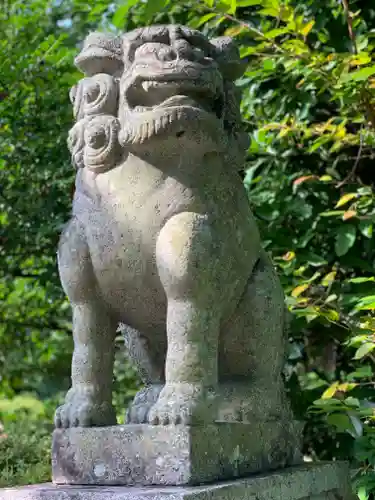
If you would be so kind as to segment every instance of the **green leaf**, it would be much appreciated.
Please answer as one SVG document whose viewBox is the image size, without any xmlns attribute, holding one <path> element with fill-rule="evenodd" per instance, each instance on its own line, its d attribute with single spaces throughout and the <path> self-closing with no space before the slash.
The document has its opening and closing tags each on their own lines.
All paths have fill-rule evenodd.
<svg viewBox="0 0 375 500">
<path fill-rule="evenodd" d="M 335 206 L 335 208 L 338 208 L 346 204 L 353 199 L 357 197 L 357 193 L 347 193 L 341 197 Z"/>
<path fill-rule="evenodd" d="M 375 74 L 375 66 L 371 66 L 371 67 L 362 68 L 362 69 L 352 72 L 343 76 L 341 79 L 343 82 L 358 81 L 363 81 L 368 80 L 368 78 Z"/>
<path fill-rule="evenodd" d="M 169 2 L 169 0 L 148 0 L 147 3 L 144 13 L 145 18 L 145 22 L 147 22 L 151 21 L 153 17 L 157 12 L 161 12 L 166 6 Z"/>
<path fill-rule="evenodd" d="M 321 282 L 323 286 L 327 287 L 331 285 L 335 279 L 337 272 L 335 271 L 331 271 L 331 272 L 324 276 Z"/>
<path fill-rule="evenodd" d="M 327 423 L 337 428 L 336 429 L 336 430 L 341 433 L 347 433 L 345 432 L 351 433 L 353 430 L 353 426 L 351 421 L 348 415 L 343 413 L 334 413 L 332 414 L 327 416 Z"/>
<path fill-rule="evenodd" d="M 330 386 L 323 394 L 321 397 L 322 400 L 330 399 L 335 395 L 338 389 L 339 383 L 340 382 L 336 382 Z"/>
<path fill-rule="evenodd" d="M 201 26 L 205 24 L 213 18 L 214 18 L 218 15 L 216 13 L 212 13 L 212 12 L 206 14 L 200 18 L 199 19 L 194 25 L 195 28 L 199 28 Z"/>
<path fill-rule="evenodd" d="M 340 257 L 346 254 L 349 250 L 354 244 L 356 239 L 356 227 L 352 225 L 342 225 L 338 230 L 336 236 L 335 247 L 335 251 L 336 255 Z"/>
<path fill-rule="evenodd" d="M 357 368 L 354 372 L 349 373 L 347 377 L 348 380 L 365 379 L 371 379 L 373 375 L 373 371 L 371 366 L 369 365 L 365 365 L 367 366 L 362 366 Z"/>
<path fill-rule="evenodd" d="M 363 426 L 361 420 L 355 415 L 349 414 L 349 417 L 353 427 L 354 431 L 353 434 L 351 431 L 351 435 L 356 438 L 361 437 L 363 434 Z"/>
<path fill-rule="evenodd" d="M 309 34 L 313 27 L 315 23 L 315 21 L 313 20 L 308 23 L 304 25 L 300 32 L 301 32 L 302 35 L 306 37 Z"/>
<path fill-rule="evenodd" d="M 370 500 L 370 494 L 365 486 L 361 486 L 358 490 L 357 492 L 358 498 L 360 500 Z"/>
<path fill-rule="evenodd" d="M 321 256 L 312 252 L 309 252 L 306 256 L 306 260 L 308 263 L 310 265 L 314 267 L 319 267 L 324 265 L 327 264 L 327 261 Z"/>
<path fill-rule="evenodd" d="M 265 33 L 264 32 L 264 37 L 268 39 L 273 39 L 279 36 L 290 32 L 291 31 L 287 28 L 276 28 L 278 29 L 273 29 Z"/>
<path fill-rule="evenodd" d="M 300 296 L 303 292 L 307 290 L 309 286 L 308 284 L 302 284 L 293 289 L 291 296 L 295 298 Z"/>
<path fill-rule="evenodd" d="M 246 7 L 251 6 L 262 5 L 264 1 L 265 0 L 237 0 L 237 7 Z"/>
<path fill-rule="evenodd" d="M 258 11 L 258 13 L 264 16 L 276 17 L 276 19 L 279 15 L 279 9 L 272 7 L 268 7 L 270 8 L 265 8 Z"/>
<path fill-rule="evenodd" d="M 263 62 L 263 66 L 264 70 L 269 71 L 274 71 L 276 67 L 276 62 L 272 59 L 265 59 Z"/>
<path fill-rule="evenodd" d="M 375 342 L 367 342 L 363 344 L 356 352 L 354 359 L 359 360 L 363 358 L 373 351 L 375 348 Z"/>
<path fill-rule="evenodd" d="M 375 301 L 371 302 L 370 302 L 363 304 L 363 303 L 357 306 L 355 309 L 359 311 L 374 311 L 375 309 Z"/>
<path fill-rule="evenodd" d="M 320 213 L 319 215 L 323 217 L 341 216 L 345 214 L 345 211 L 343 210 L 335 210 L 333 211 L 328 211 Z"/>
<path fill-rule="evenodd" d="M 362 283 L 375 281 L 375 277 L 355 277 L 357 278 L 348 279 L 347 282 L 349 283 L 360 284 Z"/>
<path fill-rule="evenodd" d="M 125 22 L 125 18 L 127 14 L 131 8 L 132 7 L 137 4 L 138 0 L 127 0 L 122 6 L 117 9 L 112 18 L 112 23 L 115 27 L 120 28 L 124 27 Z"/>
<path fill-rule="evenodd" d="M 369 221 L 360 221 L 358 226 L 361 233 L 361 234 L 367 238 L 372 238 L 373 232 L 373 223 Z"/>
<path fill-rule="evenodd" d="M 230 36 L 233 37 L 237 36 L 245 31 L 246 31 L 246 27 L 245 27 L 241 25 L 235 25 L 226 29 L 224 33 L 226 36 Z"/>
</svg>

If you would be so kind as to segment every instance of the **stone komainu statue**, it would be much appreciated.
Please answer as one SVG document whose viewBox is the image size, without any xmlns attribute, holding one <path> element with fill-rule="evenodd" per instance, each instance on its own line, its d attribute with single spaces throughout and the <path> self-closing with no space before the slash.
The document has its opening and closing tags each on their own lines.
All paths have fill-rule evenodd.
<svg viewBox="0 0 375 500">
<path fill-rule="evenodd" d="M 212 422 L 239 422 L 255 425 L 259 421 L 282 421 L 283 462 L 290 463 L 295 459 L 298 440 L 283 385 L 282 372 L 286 345 L 284 295 L 272 263 L 262 248 L 258 231 L 239 175 L 248 143 L 241 124 L 239 92 L 233 82 L 242 72 L 239 55 L 232 41 L 227 38 L 209 40 L 198 31 L 179 26 L 158 26 L 136 30 L 119 37 L 94 33 L 88 36 L 75 64 L 87 75 L 70 92 L 77 122 L 70 132 L 69 145 L 77 172 L 72 217 L 61 237 L 58 254 L 61 281 L 73 307 L 74 351 L 72 365 L 72 386 L 63 405 L 56 412 L 56 427 L 113 425 L 116 420 L 111 400 L 115 333 L 123 323 L 130 357 L 136 362 L 146 386 L 136 396 L 127 414 L 127 423 L 203 425 Z"/>
</svg>

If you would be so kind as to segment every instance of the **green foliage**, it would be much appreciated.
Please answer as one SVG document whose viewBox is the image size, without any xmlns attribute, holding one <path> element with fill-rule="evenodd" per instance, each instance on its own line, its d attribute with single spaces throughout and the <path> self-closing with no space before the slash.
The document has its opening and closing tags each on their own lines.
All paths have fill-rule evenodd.
<svg viewBox="0 0 375 500">
<path fill-rule="evenodd" d="M 0 13 L 0 205 L 0 362 L 0 393 L 10 397 L 20 391 L 37 391 L 41 397 L 49 397 L 59 391 L 68 390 L 72 347 L 70 309 L 59 283 L 56 264 L 56 252 L 59 234 L 69 216 L 74 180 L 74 174 L 66 145 L 66 139 L 73 120 L 68 90 L 80 77 L 73 64 L 77 41 L 82 39 L 89 30 L 95 28 L 99 22 L 105 25 L 110 2 L 97 2 L 95 9 L 80 1 L 51 2 L 43 0 L 32 0 L 25 2 L 5 2 Z M 135 385 L 132 373 L 129 380 L 120 373 L 125 386 L 121 391 L 125 398 L 128 385 Z"/>
<path fill-rule="evenodd" d="M 10 400 L 0 399 L 0 413 L 3 424 L 0 429 L 0 487 L 45 482 L 50 480 L 51 468 L 50 458 L 52 425 L 51 419 L 53 404 L 47 406 L 31 395 L 23 395 Z"/>
</svg>

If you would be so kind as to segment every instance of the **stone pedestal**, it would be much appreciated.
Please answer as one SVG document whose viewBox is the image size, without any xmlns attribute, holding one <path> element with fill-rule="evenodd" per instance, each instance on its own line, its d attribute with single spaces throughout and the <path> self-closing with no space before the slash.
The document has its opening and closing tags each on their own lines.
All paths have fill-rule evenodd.
<svg viewBox="0 0 375 500">
<path fill-rule="evenodd" d="M 46 484 L 0 490 L 0 500 L 355 500 L 355 496 L 351 493 L 348 480 L 349 474 L 346 464 L 334 463 L 306 465 L 228 482 L 224 482 L 201 486 L 157 487 L 101 486 L 75 486 Z"/>
<path fill-rule="evenodd" d="M 86 485 L 129 485 L 143 486 L 160 485 L 164 486 L 189 485 L 197 485 L 209 482 L 246 477 L 253 473 L 275 469 L 280 469 L 288 465 L 295 465 L 299 458 L 294 456 L 296 449 L 289 426 L 285 421 L 257 422 L 255 426 L 232 423 L 218 423 L 201 427 L 191 427 L 182 425 L 156 426 L 138 424 L 107 427 L 56 429 L 53 435 L 52 462 L 53 482 L 57 484 Z"/>
</svg>

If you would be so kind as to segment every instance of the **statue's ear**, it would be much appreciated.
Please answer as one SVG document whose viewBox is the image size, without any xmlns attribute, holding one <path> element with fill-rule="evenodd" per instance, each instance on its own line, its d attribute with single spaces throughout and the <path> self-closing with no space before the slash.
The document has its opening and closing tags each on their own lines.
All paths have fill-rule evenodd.
<svg viewBox="0 0 375 500">
<path fill-rule="evenodd" d="M 233 81 L 242 76 L 246 67 L 246 63 L 241 60 L 237 46 L 231 37 L 219 37 L 209 40 L 214 47 L 215 51 L 215 59 L 219 65 L 223 74 L 224 78 L 228 79 Z"/>
<path fill-rule="evenodd" d="M 99 32 L 93 32 L 87 36 L 84 42 L 82 50 L 75 59 L 75 64 L 85 75 L 90 76 L 100 73 L 105 73 L 111 75 L 116 75 L 122 72 L 123 68 L 123 58 L 122 43 L 120 38 L 113 35 L 104 34 Z"/>
</svg>

